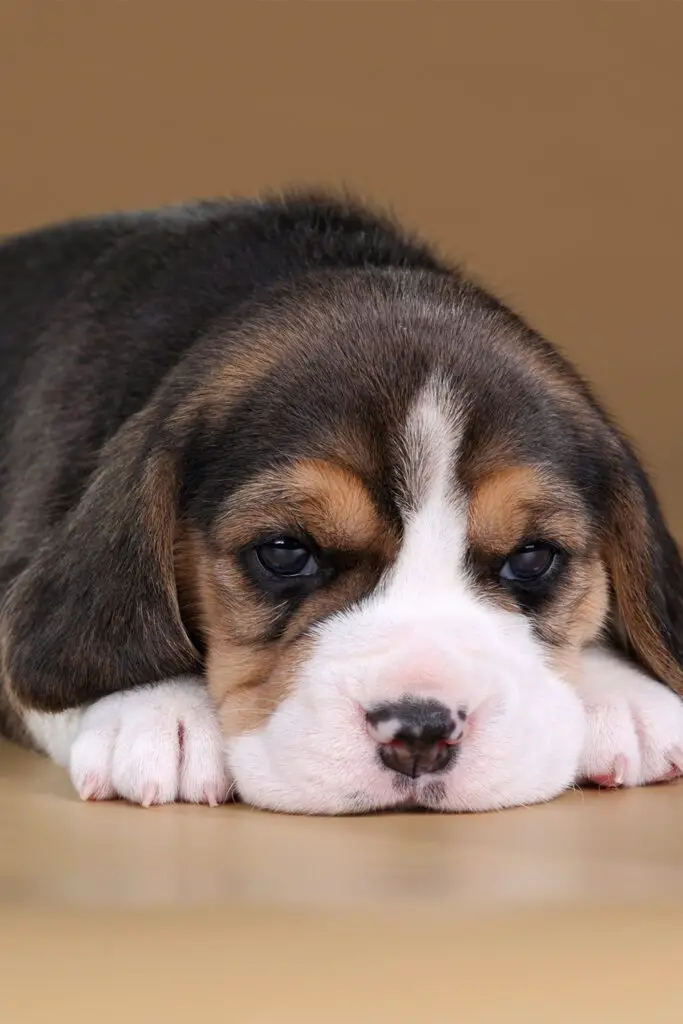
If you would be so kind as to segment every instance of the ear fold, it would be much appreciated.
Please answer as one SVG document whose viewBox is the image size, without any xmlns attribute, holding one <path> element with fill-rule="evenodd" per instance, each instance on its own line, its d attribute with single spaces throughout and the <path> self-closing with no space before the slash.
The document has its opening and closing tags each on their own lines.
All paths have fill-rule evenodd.
<svg viewBox="0 0 683 1024">
<path fill-rule="evenodd" d="M 605 536 L 605 560 L 611 575 L 614 596 L 613 631 L 617 643 L 634 659 L 658 679 L 683 696 L 683 566 L 679 550 L 667 527 L 651 483 L 631 451 L 627 449 L 623 470 L 612 480 L 611 513 Z"/>
<path fill-rule="evenodd" d="M 131 439 L 119 437 L 116 449 L 110 452 L 79 504 L 40 549 L 13 585 L 0 622 L 3 671 L 13 699 L 26 706 L 49 711 L 63 710 L 123 689 L 198 670 L 198 656 L 183 627 L 176 592 L 173 561 L 173 546 L 176 517 L 176 483 L 172 467 L 163 455 L 129 455 Z"/>
</svg>

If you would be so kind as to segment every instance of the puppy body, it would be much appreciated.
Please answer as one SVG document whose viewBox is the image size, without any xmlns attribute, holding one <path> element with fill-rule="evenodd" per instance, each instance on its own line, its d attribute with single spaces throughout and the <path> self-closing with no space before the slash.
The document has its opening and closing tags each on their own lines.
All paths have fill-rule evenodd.
<svg viewBox="0 0 683 1024">
<path fill-rule="evenodd" d="M 0 628 L 3 730 L 66 763 L 83 796 L 123 795 L 144 803 L 178 798 L 219 801 L 232 784 L 253 804 L 292 811 L 349 812 L 410 802 L 445 809 L 483 809 L 550 798 L 583 776 L 630 785 L 666 777 L 683 764 L 682 569 L 650 484 L 631 450 L 566 362 L 518 318 L 388 221 L 332 199 L 294 197 L 265 203 L 214 203 L 71 224 L 10 240 L 0 247 L 0 404 Z"/>
</svg>

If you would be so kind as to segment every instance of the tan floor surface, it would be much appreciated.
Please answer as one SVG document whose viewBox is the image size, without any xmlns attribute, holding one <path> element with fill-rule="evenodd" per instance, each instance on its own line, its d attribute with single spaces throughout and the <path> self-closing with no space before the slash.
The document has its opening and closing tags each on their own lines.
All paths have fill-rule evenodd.
<svg viewBox="0 0 683 1024">
<path fill-rule="evenodd" d="M 74 797 L 65 774 L 45 760 L 5 745 L 0 750 L 0 1020 L 5 1024 L 37 1022 L 182 1021 L 277 1022 L 446 1022 L 683 1021 L 683 784 L 616 793 L 576 792 L 543 807 L 472 816 L 393 814 L 354 819 L 313 819 L 267 814 L 236 806 L 214 810 L 181 806 L 144 810 L 117 803 L 85 806 Z"/>
</svg>

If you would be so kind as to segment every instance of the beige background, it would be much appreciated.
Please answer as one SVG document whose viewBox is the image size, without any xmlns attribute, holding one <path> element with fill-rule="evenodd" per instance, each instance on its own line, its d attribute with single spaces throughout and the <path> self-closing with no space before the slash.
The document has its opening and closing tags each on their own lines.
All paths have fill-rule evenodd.
<svg viewBox="0 0 683 1024">
<path fill-rule="evenodd" d="M 642 447 L 677 532 L 683 538 L 680 286 L 683 238 L 682 5 L 519 3 L 252 3 L 0 1 L 0 234 L 73 215 L 307 182 L 343 184 L 387 204 L 480 276 L 572 355 Z M 0 1016 L 6 1024 L 211 1021 L 239 1024 L 371 1024 L 468 1020 L 468 1024 L 680 1023 L 683 1018 L 683 783 L 619 793 L 571 793 L 547 805 L 488 815 L 381 815 L 358 819 L 302 819 L 235 808 L 140 808 L 79 803 L 64 773 L 46 760 L 6 745 L 0 749 Z"/>
<path fill-rule="evenodd" d="M 683 537 L 683 416 L 680 399 L 683 370 L 680 299 L 683 258 L 683 73 L 681 69 L 683 10 L 680 4 L 414 3 L 262 3 L 42 2 L 0 3 L 0 234 L 77 214 L 158 204 L 203 195 L 250 193 L 291 183 L 344 184 L 393 208 L 487 282 L 573 357 L 638 443 L 658 485 L 674 529 Z"/>
</svg>

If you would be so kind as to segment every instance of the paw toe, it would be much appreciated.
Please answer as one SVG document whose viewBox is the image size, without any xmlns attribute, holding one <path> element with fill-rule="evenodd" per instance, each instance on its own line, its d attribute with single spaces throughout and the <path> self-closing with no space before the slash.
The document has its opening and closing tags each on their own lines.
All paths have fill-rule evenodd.
<svg viewBox="0 0 683 1024">
<path fill-rule="evenodd" d="M 116 794 L 115 790 L 107 776 L 98 773 L 94 771 L 86 771 L 82 777 L 74 780 L 75 786 L 80 798 L 84 801 L 107 801 L 115 798 Z"/>
<path fill-rule="evenodd" d="M 174 802 L 178 800 L 215 806 L 227 800 L 229 784 L 221 734 L 214 710 L 203 687 L 194 683 L 175 681 L 107 697 L 96 703 L 84 716 L 80 733 L 72 746 L 70 763 L 71 779 L 83 800 L 104 800 L 118 796 L 146 807 Z"/>
<path fill-rule="evenodd" d="M 179 795 L 181 800 L 191 803 L 206 803 L 213 807 L 226 801 L 229 787 L 222 738 L 218 729 L 213 722 L 195 722 L 192 728 L 185 728 L 180 765 Z"/>
<path fill-rule="evenodd" d="M 147 806 L 173 802 L 178 798 L 179 776 L 179 751 L 176 737 L 160 730 L 143 727 L 139 729 L 122 731 L 114 753 L 112 769 L 113 784 L 120 796 L 132 802 Z"/>
<path fill-rule="evenodd" d="M 582 762 L 582 777 L 604 788 L 645 785 L 671 779 L 683 774 L 683 704 L 677 696 L 662 686 L 649 680 L 642 680 L 636 692 L 627 691 L 622 695 L 612 693 L 610 701 L 587 707 L 587 730 Z"/>
</svg>

